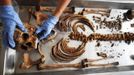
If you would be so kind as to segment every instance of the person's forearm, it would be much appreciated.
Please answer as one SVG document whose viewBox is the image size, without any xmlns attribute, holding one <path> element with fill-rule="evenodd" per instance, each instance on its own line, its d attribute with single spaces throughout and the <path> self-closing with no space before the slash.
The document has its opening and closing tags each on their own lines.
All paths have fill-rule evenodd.
<svg viewBox="0 0 134 75">
<path fill-rule="evenodd" d="M 67 6 L 70 2 L 72 0 L 58 0 L 58 5 L 54 13 L 52 14 L 55 16 L 58 18 L 59 18 Z"/>
<path fill-rule="evenodd" d="M 12 4 L 12 0 L 0 0 L 0 6 L 3 5 L 11 5 Z"/>
</svg>

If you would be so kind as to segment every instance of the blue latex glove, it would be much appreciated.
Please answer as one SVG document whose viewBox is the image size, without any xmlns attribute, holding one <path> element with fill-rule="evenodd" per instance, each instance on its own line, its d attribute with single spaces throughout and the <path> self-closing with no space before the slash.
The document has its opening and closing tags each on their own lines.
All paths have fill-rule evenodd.
<svg viewBox="0 0 134 75">
<path fill-rule="evenodd" d="M 13 39 L 14 32 L 17 26 L 21 31 L 26 32 L 28 31 L 26 30 L 18 15 L 15 11 L 13 7 L 10 5 L 6 5 L 4 6 L 0 6 L 0 18 L 2 22 L 4 27 L 3 32 L 3 38 L 4 38 L 3 42 L 5 47 L 9 47 L 14 48 L 15 46 L 14 37 Z"/>
<path fill-rule="evenodd" d="M 39 40 L 41 40 L 48 37 L 48 36 L 51 32 L 51 31 L 54 27 L 58 21 L 58 18 L 54 16 L 50 15 L 47 20 L 44 21 L 41 27 L 37 28 L 36 32 L 35 32 L 37 35 Z"/>
</svg>

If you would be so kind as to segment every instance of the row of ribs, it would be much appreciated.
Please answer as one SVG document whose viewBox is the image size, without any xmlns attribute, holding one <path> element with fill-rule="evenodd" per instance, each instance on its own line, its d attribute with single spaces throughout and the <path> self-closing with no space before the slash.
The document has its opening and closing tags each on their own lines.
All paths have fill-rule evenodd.
<svg viewBox="0 0 134 75">
<path fill-rule="evenodd" d="M 79 33 L 77 29 L 78 29 L 78 27 L 82 29 L 84 31 L 86 31 L 85 27 L 83 27 L 85 26 L 80 24 L 80 25 L 75 24 L 74 26 L 73 24 L 72 31 L 78 33 Z"/>
<path fill-rule="evenodd" d="M 70 42 L 66 39 L 62 39 L 62 40 L 58 42 L 55 46 L 52 47 L 51 57 L 56 61 L 61 62 L 69 62 L 77 58 L 82 55 L 85 51 L 84 49 L 86 44 L 87 43 L 82 43 L 81 46 L 80 44 L 78 48 L 72 47 L 68 47 L 68 42 Z"/>
<path fill-rule="evenodd" d="M 71 28 L 75 25 L 79 24 L 80 22 L 82 25 L 86 25 L 93 31 L 94 31 L 94 27 L 92 23 L 93 22 L 89 22 L 91 21 L 89 20 L 85 17 L 80 15 L 76 15 L 68 14 L 69 15 L 62 16 L 59 21 L 58 23 L 58 27 L 60 31 L 65 31 L 66 32 L 72 29 L 69 28 Z"/>
<path fill-rule="evenodd" d="M 84 35 L 83 33 L 79 33 L 71 32 L 72 33 L 68 36 L 72 39 L 75 40 L 77 40 L 85 42 L 94 40 L 107 41 L 120 41 L 124 40 L 125 42 L 129 44 L 131 40 L 132 42 L 134 39 L 134 33 L 126 32 L 122 34 L 104 34 L 94 33 L 88 36 Z"/>
</svg>

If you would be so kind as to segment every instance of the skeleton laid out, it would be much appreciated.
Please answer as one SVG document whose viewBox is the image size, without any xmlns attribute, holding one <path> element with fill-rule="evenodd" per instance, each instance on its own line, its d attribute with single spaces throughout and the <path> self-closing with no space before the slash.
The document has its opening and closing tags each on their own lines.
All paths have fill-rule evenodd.
<svg viewBox="0 0 134 75">
<path fill-rule="evenodd" d="M 87 19 L 84 17 L 79 15 L 75 15 L 69 14 L 70 15 L 66 15 L 61 18 L 58 23 L 59 30 L 63 31 L 67 31 L 71 28 L 73 32 L 69 35 L 70 39 L 69 40 L 64 38 L 61 40 L 54 46 L 52 48 L 51 56 L 53 60 L 55 60 L 59 62 L 69 62 L 74 60 L 83 54 L 85 51 L 84 49 L 87 42 L 89 41 L 96 40 L 109 41 L 113 40 L 114 41 L 118 41 L 125 40 L 128 44 L 128 41 L 133 40 L 134 35 L 133 33 L 115 34 L 106 34 L 104 35 L 95 33 L 91 34 L 92 35 L 87 36 L 82 33 L 79 33 L 77 29 L 78 27 L 85 31 L 85 27 L 82 25 L 86 25 L 94 32 L 94 27 L 92 23 Z M 28 69 L 35 65 L 38 65 L 38 69 L 42 70 L 43 69 L 49 69 L 66 68 L 85 68 L 91 66 L 115 66 L 119 64 L 120 63 L 116 62 L 105 64 L 94 64 L 91 62 L 98 61 L 98 58 L 97 60 L 85 59 L 80 62 L 81 63 L 71 64 L 44 64 L 45 60 L 45 56 L 42 51 L 39 44 L 37 48 L 35 41 L 37 36 L 33 35 L 36 28 L 28 23 L 24 24 L 26 25 L 25 27 L 29 30 L 29 34 L 28 35 L 17 30 L 15 33 L 15 39 L 20 47 L 18 48 L 22 48 L 30 51 L 34 49 L 38 49 L 38 51 L 41 57 L 40 59 L 36 61 L 32 61 L 29 54 L 25 53 L 24 52 L 23 59 L 23 63 L 21 64 L 21 68 L 24 69 Z M 70 40 L 75 40 L 82 41 L 82 43 L 78 48 L 72 47 L 68 47 L 67 45 Z M 56 35 L 56 31 L 55 30 L 53 36 L 49 36 L 52 37 L 47 39 L 49 40 L 53 39 Z M 35 16 L 39 19 L 37 20 L 41 20 L 38 18 L 41 16 Z M 83 24 L 78 24 L 78 23 L 82 23 Z M 44 14 L 39 14 L 42 15 Z M 21 35 L 18 35 L 19 34 Z"/>
</svg>

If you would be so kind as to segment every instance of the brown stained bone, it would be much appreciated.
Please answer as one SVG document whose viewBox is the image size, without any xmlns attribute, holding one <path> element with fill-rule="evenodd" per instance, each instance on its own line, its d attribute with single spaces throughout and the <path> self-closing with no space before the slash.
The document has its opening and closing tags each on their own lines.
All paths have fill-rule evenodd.
<svg viewBox="0 0 134 75">
<path fill-rule="evenodd" d="M 29 11 L 29 21 L 28 21 L 30 24 L 30 20 L 32 16 L 33 16 L 33 18 L 37 21 L 35 22 L 39 25 L 41 25 L 42 21 L 47 19 L 48 17 L 48 15 L 44 14 L 43 11 L 48 12 L 53 12 L 55 9 L 55 7 L 49 7 L 39 6 L 34 7 L 36 8 L 36 12 L 34 9 L 33 11 L 31 7 L 28 11 Z M 66 8 L 67 9 L 63 12 L 66 13 L 70 13 L 70 14 L 74 13 L 74 8 L 73 7 L 70 7 Z"/>
<path fill-rule="evenodd" d="M 72 53 L 76 55 L 68 54 L 61 52 L 62 51 L 58 49 L 57 51 L 57 49 L 53 49 L 54 51 L 53 57 L 58 61 L 60 60 L 61 63 L 62 62 L 67 62 L 71 61 L 75 59 L 82 54 L 83 54 L 84 50 L 82 50 L 76 53 Z M 57 60 L 58 58 L 59 60 Z M 53 52 L 53 51 L 52 50 L 52 52 Z"/>
<path fill-rule="evenodd" d="M 88 67 L 113 67 L 119 65 L 119 62 L 112 62 L 114 63 L 102 64 L 94 64 L 90 63 L 84 64 Z"/>
<path fill-rule="evenodd" d="M 23 58 L 23 62 L 20 67 L 22 69 L 27 69 L 31 67 L 32 65 L 32 61 L 28 53 L 24 53 Z"/>
<path fill-rule="evenodd" d="M 82 65 L 83 68 L 90 67 L 111 67 L 119 65 L 119 62 L 115 62 L 104 64 L 97 64 L 93 63 L 101 60 L 104 60 L 104 58 L 99 58 L 101 59 L 84 59 L 81 61 Z"/>
<path fill-rule="evenodd" d="M 52 56 L 55 61 L 58 62 L 65 62 L 63 63 L 68 62 L 69 62 L 77 58 L 78 57 L 69 57 L 59 52 L 55 51 L 55 58 L 54 55 Z"/>
<path fill-rule="evenodd" d="M 36 29 L 36 26 L 28 24 L 29 23 L 26 23 L 24 24 L 27 29 L 29 33 L 30 34 L 26 34 L 17 29 L 15 32 L 15 33 L 14 37 L 17 44 L 17 48 L 16 46 L 17 50 L 23 50 L 21 49 L 28 51 L 37 50 L 37 41 L 36 43 L 37 38 L 36 35 L 33 35 Z M 22 69 L 27 69 L 33 66 L 34 65 L 35 65 L 45 62 L 45 56 L 44 51 L 43 53 L 41 49 L 38 49 L 38 51 L 41 57 L 40 59 L 35 61 L 31 61 L 30 57 L 26 54 L 27 55 L 22 56 L 24 57 L 24 62 L 21 66 Z M 48 38 L 43 40 L 45 40 L 45 42 L 46 42 L 51 40 L 55 38 L 57 34 L 58 33 L 54 30 L 52 30 L 52 34 L 48 36 Z M 26 62 L 29 60 L 30 63 Z"/>
<path fill-rule="evenodd" d="M 38 70 L 49 69 L 53 69 L 66 68 L 80 68 L 82 66 L 79 64 L 40 64 L 38 68 L 40 69 Z"/>
<path fill-rule="evenodd" d="M 111 67 L 119 65 L 119 62 L 116 62 L 104 64 L 94 64 L 93 62 L 101 60 L 104 60 L 102 59 L 94 59 L 96 60 L 90 59 L 83 59 L 81 62 L 73 64 L 40 64 L 38 67 L 39 70 L 48 69 L 53 69 L 66 68 L 82 68 L 95 67 Z"/>
<path fill-rule="evenodd" d="M 84 8 L 79 14 L 83 15 L 90 14 L 99 14 L 103 16 L 110 16 L 110 14 L 111 10 L 109 9 L 94 9 Z"/>
<path fill-rule="evenodd" d="M 41 42 L 43 43 L 47 43 L 45 42 L 52 41 L 57 35 L 57 34 L 56 30 L 53 29 L 50 34 L 49 36 L 48 34 L 48 38 L 45 39 Z"/>
<path fill-rule="evenodd" d="M 110 34 L 109 37 L 107 34 L 103 35 L 101 35 L 99 34 L 100 37 L 94 39 L 98 40 L 107 41 L 109 40 L 118 41 L 124 40 L 125 41 L 130 41 L 134 40 L 133 36 L 134 38 L 134 33 L 131 33 L 127 32 L 123 34 Z M 123 35 L 124 37 L 121 36 Z M 98 35 L 97 33 L 96 35 Z"/>
<path fill-rule="evenodd" d="M 78 48 L 72 47 L 68 47 L 68 45 L 69 41 L 66 39 L 62 39 L 61 42 L 61 44 L 59 45 L 64 53 L 69 54 L 75 53 L 81 51 L 79 50 L 83 50 L 86 44 L 87 43 L 82 43 L 81 46 L 80 44 Z"/>
<path fill-rule="evenodd" d="M 92 31 L 94 31 L 94 27 L 91 21 L 86 18 L 86 17 L 80 15 L 76 15 L 68 14 L 70 15 L 66 15 L 60 18 L 62 19 L 59 20 L 58 27 L 59 25 L 59 30 L 64 31 L 68 31 L 72 26 L 76 24 L 81 23 L 88 26 L 90 28 L 91 28 Z M 68 17 L 67 18 L 67 16 L 68 16 Z M 60 22 L 60 20 L 61 20 L 61 21 Z"/>
<path fill-rule="evenodd" d="M 48 15 L 42 13 L 38 11 L 34 11 L 31 9 L 29 9 L 29 19 L 28 23 L 30 23 L 31 18 L 33 15 L 33 18 L 37 21 L 35 22 L 39 25 L 41 25 L 42 22 L 48 18 Z"/>
<path fill-rule="evenodd" d="M 45 69 L 52 69 L 65 68 L 80 68 L 81 66 L 79 63 L 77 64 L 49 64 L 51 65 L 47 64 L 49 65 L 44 64 L 40 64 L 39 67 L 40 70 Z"/>
<path fill-rule="evenodd" d="M 63 56 L 65 56 L 63 57 L 69 59 L 73 60 L 80 56 L 81 55 L 85 52 L 84 50 L 85 44 L 81 44 L 77 49 L 71 51 L 75 51 L 73 52 L 69 52 L 64 48 L 66 50 L 63 50 L 63 46 L 62 48 L 59 42 L 58 46 L 58 50 L 60 51 L 56 51 L 62 54 L 61 55 Z M 78 48 L 79 48 L 79 49 L 78 50 Z"/>
<path fill-rule="evenodd" d="M 55 51 L 57 50 L 56 46 L 53 46 L 52 49 L 51 56 L 53 60 L 61 62 L 68 62 L 72 60 L 70 59 L 66 59 L 69 57 L 66 57 L 66 58 L 61 55 Z"/>
<path fill-rule="evenodd" d="M 101 53 L 97 53 L 97 55 L 103 57 L 103 58 L 107 58 L 108 57 L 106 53 L 100 52 Z"/>
<path fill-rule="evenodd" d="M 39 12 L 43 11 L 50 12 L 54 12 L 55 8 L 56 7 L 48 7 L 44 6 L 46 7 L 42 6 L 36 6 L 36 11 L 41 11 Z M 74 7 L 67 7 L 63 13 L 68 13 L 73 14 L 74 12 Z"/>
<path fill-rule="evenodd" d="M 71 32 L 70 36 L 69 34 L 70 39 L 81 41 L 86 43 L 87 42 L 90 40 L 94 39 L 91 37 L 88 38 L 87 36 L 82 33 Z"/>
<path fill-rule="evenodd" d="M 24 53 L 23 56 L 23 62 L 20 66 L 21 69 L 28 69 L 35 65 L 37 65 L 41 63 L 43 62 L 41 61 L 43 60 L 39 59 L 35 61 L 33 61 L 30 57 L 28 53 Z"/>
<path fill-rule="evenodd" d="M 92 31 L 94 31 L 94 27 L 91 21 L 86 18 L 86 17 L 79 15 L 72 15 L 71 17 L 67 18 L 67 20 L 66 25 L 67 23 L 70 27 L 71 26 L 77 23 L 81 23 L 82 23 L 86 25 L 90 28 L 91 28 Z M 78 21 L 75 21 L 76 23 L 71 23 L 76 19 Z"/>
<path fill-rule="evenodd" d="M 70 15 L 66 15 L 62 17 L 61 17 L 58 23 L 58 27 L 60 31 L 68 31 L 70 27 L 70 26 L 66 24 L 68 18 L 72 16 Z"/>
<path fill-rule="evenodd" d="M 110 40 L 115 41 L 120 41 L 124 40 L 125 42 L 129 44 L 131 40 L 132 42 L 134 39 L 134 33 L 126 32 L 123 34 L 104 34 L 94 33 L 88 36 L 88 37 L 81 33 L 76 33 L 72 32 L 69 36 L 71 39 L 85 42 L 94 40 L 107 41 L 112 41 Z M 86 39 L 86 40 L 85 41 L 85 39 Z"/>
<path fill-rule="evenodd" d="M 32 45 L 30 46 L 31 47 L 27 46 L 29 51 L 30 51 L 37 48 L 36 46 L 36 42 L 37 38 L 36 35 L 33 34 L 35 34 L 36 26 L 32 25 L 28 23 L 24 23 L 25 26 L 28 31 L 28 34 L 26 35 L 30 36 L 26 39 L 22 38 L 24 37 L 23 34 L 26 34 L 21 31 L 17 29 L 16 30 L 14 36 L 15 42 L 16 40 L 17 45 L 24 45 L 22 46 L 27 45 L 25 44 L 30 42 Z M 43 42 L 47 42 L 55 38 L 57 34 L 57 32 L 53 29 L 51 33 L 48 37 L 48 38 L 43 40 Z M 20 47 L 19 46 L 19 48 L 20 48 Z"/>
<path fill-rule="evenodd" d="M 30 51 L 36 49 L 37 47 L 36 46 L 36 42 L 35 42 L 37 38 L 33 35 L 34 32 L 36 28 L 34 26 L 27 23 L 24 23 L 25 26 L 29 33 L 28 34 L 21 31 L 17 29 L 16 30 L 14 34 L 14 38 L 17 44 L 17 47 L 15 48 L 19 48 L 23 49 L 25 47 L 23 46 L 27 47 L 26 50 Z"/>
<path fill-rule="evenodd" d="M 73 52 L 69 52 L 64 48 L 64 51 L 63 48 L 63 47 L 59 47 L 61 48 L 60 50 L 62 50 L 61 52 L 65 55 L 69 57 L 76 57 L 82 55 L 85 51 L 84 52 L 85 43 L 83 43 L 76 49 L 71 51 L 75 51 Z M 59 45 L 58 47 L 60 46 L 62 45 Z"/>
<path fill-rule="evenodd" d="M 60 43 L 61 47 L 65 53 L 72 53 L 76 51 L 74 50 L 78 50 L 74 47 L 69 47 L 68 48 L 67 43 L 69 43 L 69 40 L 67 39 L 62 39 L 61 44 Z"/>
<path fill-rule="evenodd" d="M 41 48 L 41 43 L 38 43 L 38 48 L 37 48 L 39 53 L 41 57 L 41 62 L 44 63 L 45 61 L 45 54 Z"/>
<path fill-rule="evenodd" d="M 59 56 L 65 59 L 67 59 L 72 60 L 76 58 L 78 56 L 75 56 L 71 54 L 69 54 L 63 51 L 63 49 L 61 47 L 61 43 L 60 41 L 57 45 L 57 51 L 56 51 Z"/>
<path fill-rule="evenodd" d="M 59 43 L 56 44 L 58 45 L 53 46 L 51 54 L 53 59 L 55 59 L 57 61 L 64 62 L 68 62 L 73 60 L 77 58 L 85 52 L 84 48 L 85 48 L 86 43 L 82 43 L 78 48 L 68 47 L 67 45 L 68 41 L 66 39 L 62 39 Z"/>
<path fill-rule="evenodd" d="M 84 31 L 85 31 L 85 29 L 84 25 L 78 25 L 74 24 L 72 28 L 73 32 L 79 33 L 78 32 L 77 28 L 79 27 L 80 28 Z"/>
</svg>

